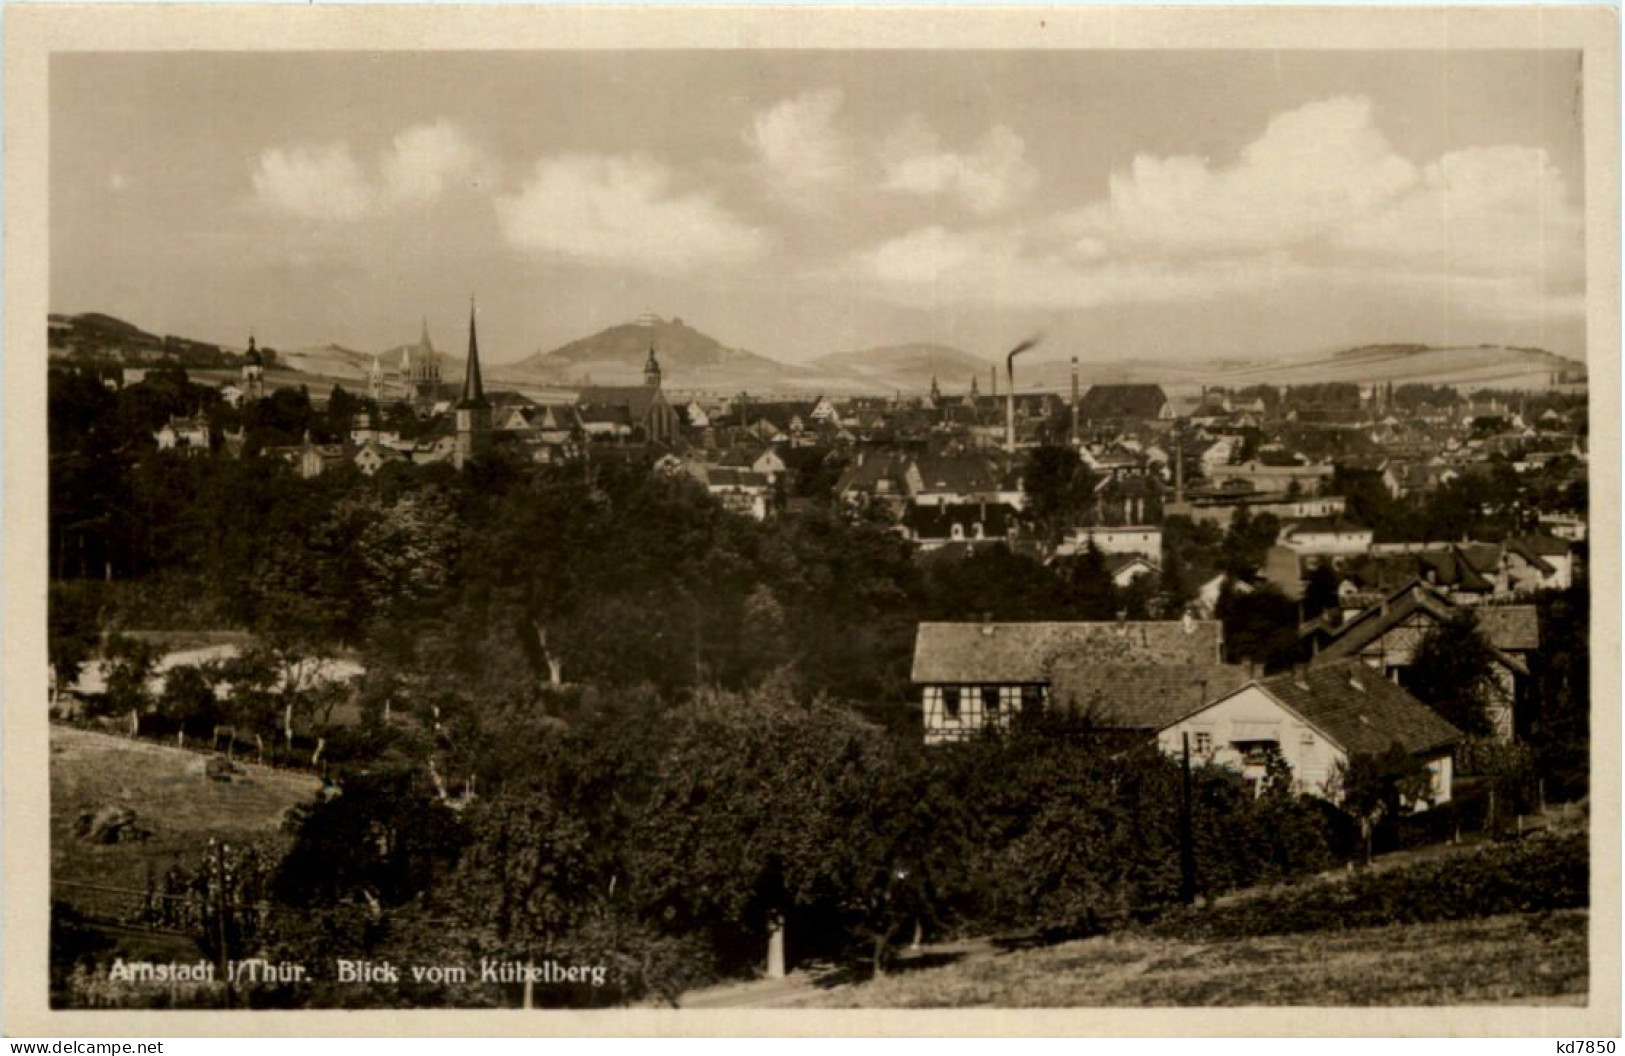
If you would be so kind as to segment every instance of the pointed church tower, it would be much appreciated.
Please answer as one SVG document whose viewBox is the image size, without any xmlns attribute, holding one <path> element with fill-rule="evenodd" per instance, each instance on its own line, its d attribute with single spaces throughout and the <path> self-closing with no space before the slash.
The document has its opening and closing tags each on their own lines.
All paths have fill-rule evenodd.
<svg viewBox="0 0 1625 1056">
<path fill-rule="evenodd" d="M 644 380 L 645 386 L 654 389 L 660 389 L 662 382 L 662 373 L 656 355 L 655 349 L 651 345 L 644 369 Z"/>
<path fill-rule="evenodd" d="M 381 410 L 384 400 L 384 384 L 385 376 L 378 353 L 374 353 L 368 375 L 368 382 L 369 396 Z"/>
<path fill-rule="evenodd" d="M 479 361 L 474 301 L 471 296 L 468 354 L 462 394 L 455 408 L 456 428 L 456 443 L 454 463 L 459 470 L 472 458 L 484 452 L 489 445 L 492 422 L 491 406 L 485 397 Z"/>
</svg>

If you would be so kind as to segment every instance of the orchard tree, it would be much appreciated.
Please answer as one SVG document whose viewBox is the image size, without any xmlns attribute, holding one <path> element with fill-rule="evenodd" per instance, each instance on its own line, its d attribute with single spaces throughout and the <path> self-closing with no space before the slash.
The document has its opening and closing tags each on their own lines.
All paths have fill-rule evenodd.
<svg viewBox="0 0 1625 1056">
<path fill-rule="evenodd" d="M 167 671 L 163 693 L 159 701 L 159 709 L 163 717 L 183 732 L 205 729 L 216 723 L 219 717 L 219 707 L 211 671 L 206 668 L 192 665 L 181 665 Z"/>
<path fill-rule="evenodd" d="M 1432 794 L 1432 776 L 1424 763 L 1396 742 L 1381 753 L 1356 753 L 1338 765 L 1332 778 L 1341 807 L 1359 821 L 1366 846 L 1367 864 L 1372 858 L 1375 828 L 1385 820 L 1398 819 L 1412 804 L 1429 802 Z"/>
<path fill-rule="evenodd" d="M 156 671 L 160 655 L 159 650 L 150 642 L 121 635 L 115 635 L 109 638 L 104 651 L 106 662 L 106 702 L 109 710 L 115 713 L 130 713 L 137 716 L 148 711 L 154 701 L 148 683 Z"/>
<path fill-rule="evenodd" d="M 296 907 L 320 907 L 362 901 L 378 913 L 433 893 L 448 876 L 467 841 L 467 832 L 455 813 L 440 800 L 419 769 L 358 773 L 347 778 L 338 796 L 319 796 L 294 822 L 294 843 L 278 867 L 275 885 L 278 898 Z"/>
</svg>

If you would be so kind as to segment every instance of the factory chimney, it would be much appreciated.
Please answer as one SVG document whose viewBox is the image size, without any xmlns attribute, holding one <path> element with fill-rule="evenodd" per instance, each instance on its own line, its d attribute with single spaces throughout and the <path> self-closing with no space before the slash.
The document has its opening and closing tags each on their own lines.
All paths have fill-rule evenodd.
<svg viewBox="0 0 1625 1056">
<path fill-rule="evenodd" d="M 1073 356 L 1071 360 L 1071 392 L 1070 415 L 1070 438 L 1072 446 L 1076 448 L 1079 442 L 1079 421 L 1078 417 L 1079 393 L 1079 366 L 1077 357 Z"/>
</svg>

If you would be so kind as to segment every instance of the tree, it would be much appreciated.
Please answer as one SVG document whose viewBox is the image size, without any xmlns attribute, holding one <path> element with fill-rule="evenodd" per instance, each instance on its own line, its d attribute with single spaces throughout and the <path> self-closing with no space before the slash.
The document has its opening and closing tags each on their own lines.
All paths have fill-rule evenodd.
<svg viewBox="0 0 1625 1056">
<path fill-rule="evenodd" d="M 1398 819 L 1413 804 L 1430 802 L 1432 794 L 1432 775 L 1423 761 L 1409 753 L 1397 742 L 1381 753 L 1356 753 L 1339 764 L 1333 777 L 1339 802 L 1345 810 L 1359 820 L 1366 843 L 1366 859 L 1369 864 L 1372 855 L 1375 829 L 1384 819 Z"/>
<path fill-rule="evenodd" d="M 1215 613 L 1223 623 L 1226 652 L 1231 663 L 1245 662 L 1263 666 L 1266 671 L 1279 669 L 1294 662 L 1299 652 L 1298 627 L 1298 605 L 1272 585 L 1267 584 L 1249 593 L 1236 592 L 1228 579 L 1221 589 Z"/>
<path fill-rule="evenodd" d="M 48 651 L 58 690 L 65 690 L 76 682 L 84 665 L 93 656 L 99 641 L 96 606 L 90 592 L 82 588 L 83 584 L 66 584 L 53 582 L 50 586 L 48 606 Z"/>
<path fill-rule="evenodd" d="M 1590 600 L 1587 580 L 1580 578 L 1566 591 L 1544 592 L 1537 597 L 1542 647 L 1534 665 L 1535 689 L 1521 723 L 1535 752 L 1541 771 L 1552 784 L 1552 795 L 1580 796 L 1589 786 L 1590 756 Z"/>
<path fill-rule="evenodd" d="M 1494 733 L 1489 713 L 1498 685 L 1495 674 L 1497 653 L 1477 624 L 1476 616 L 1468 610 L 1461 610 L 1429 630 L 1418 644 L 1405 677 L 1406 686 L 1411 692 L 1462 731 L 1476 737 Z"/>
<path fill-rule="evenodd" d="M 1303 599 L 1303 613 L 1306 619 L 1315 619 L 1328 612 L 1338 613 L 1340 601 L 1338 576 L 1329 561 L 1322 560 L 1312 571 L 1305 585 Z"/>
<path fill-rule="evenodd" d="M 1023 478 L 1027 498 L 1026 513 L 1040 537 L 1052 542 L 1059 540 L 1067 529 L 1081 524 L 1092 507 L 1094 484 L 1093 475 L 1071 447 L 1045 443 L 1033 449 L 1028 456 Z"/>
<path fill-rule="evenodd" d="M 108 710 L 120 714 L 128 712 L 138 716 L 149 710 L 152 703 L 152 695 L 148 683 L 156 670 L 160 654 L 156 646 L 144 640 L 118 635 L 109 637 L 104 653 L 107 662 L 106 677 L 106 701 Z"/>
<path fill-rule="evenodd" d="M 780 685 L 746 695 L 707 693 L 672 715 L 673 739 L 660 762 L 653 798 L 632 835 L 637 889 L 646 913 L 676 929 L 705 931 L 717 947 L 744 962 L 748 947 L 766 948 L 770 969 L 782 970 L 797 919 L 821 913 L 840 913 L 844 898 L 864 886 L 855 880 L 892 867 L 880 857 L 866 819 L 884 741 L 879 730 L 828 703 L 797 704 Z"/>
<path fill-rule="evenodd" d="M 210 672 L 197 666 L 181 665 L 169 670 L 166 675 L 164 688 L 159 704 L 160 713 L 180 731 L 203 729 L 214 724 L 219 718 L 219 707 Z"/>
<path fill-rule="evenodd" d="M 1055 566 L 1061 578 L 1062 586 L 1072 618 L 1096 621 L 1113 619 L 1120 606 L 1118 592 L 1105 563 L 1105 557 L 1091 537 L 1084 552 L 1057 561 Z"/>
<path fill-rule="evenodd" d="M 1243 504 L 1237 511 L 1219 546 L 1219 565 L 1221 570 L 1238 579 L 1250 579 L 1263 564 L 1268 549 L 1276 543 L 1280 528 L 1279 520 L 1272 514 L 1261 514 L 1255 518 Z"/>
<path fill-rule="evenodd" d="M 417 769 L 354 774 L 346 779 L 339 796 L 317 798 L 295 822 L 295 842 L 281 862 L 274 881 L 278 898 L 297 907 L 330 906 L 349 901 L 365 902 L 381 911 L 431 893 L 455 865 L 468 836 L 454 812 L 444 805 Z"/>
</svg>

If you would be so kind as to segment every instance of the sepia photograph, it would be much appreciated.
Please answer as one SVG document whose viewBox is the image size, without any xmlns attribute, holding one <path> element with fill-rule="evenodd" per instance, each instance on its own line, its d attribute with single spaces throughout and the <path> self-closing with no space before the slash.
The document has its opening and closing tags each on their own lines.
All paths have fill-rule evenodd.
<svg viewBox="0 0 1625 1056">
<path fill-rule="evenodd" d="M 1618 56 L 1505 13 L 1497 46 L 1314 31 L 1118 46 L 1068 12 L 1008 12 L 1005 36 L 906 36 L 923 18 L 807 17 L 813 30 L 711 11 L 708 33 L 593 34 L 475 9 L 441 14 L 487 33 L 476 47 L 372 9 L 324 43 L 264 36 L 286 12 L 181 46 L 155 10 L 145 36 L 33 44 L 37 90 L 7 108 L 38 193 L 26 301 L 8 294 L 8 351 L 30 374 L 6 389 L 8 456 L 35 460 L 7 478 L 8 561 L 29 571 L 7 585 L 7 735 L 39 778 L 7 787 L 8 858 L 39 880 L 6 900 L 41 936 L 27 973 L 52 1012 L 222 1013 L 245 1025 L 280 1011 L 765 1011 L 817 1033 L 815 1010 L 1528 1009 L 1618 1014 L 1617 463 Z M 1617 123 L 1592 143 L 1595 106 Z"/>
</svg>

